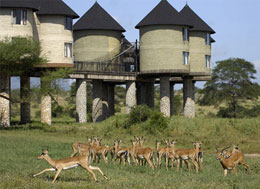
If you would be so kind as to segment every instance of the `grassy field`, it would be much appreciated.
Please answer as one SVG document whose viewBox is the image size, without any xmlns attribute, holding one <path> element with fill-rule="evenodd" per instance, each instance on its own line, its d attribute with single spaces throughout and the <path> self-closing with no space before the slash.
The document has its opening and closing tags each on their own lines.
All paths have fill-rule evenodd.
<svg viewBox="0 0 260 189">
<path fill-rule="evenodd" d="M 256 158 L 247 158 L 246 160 L 252 170 L 253 176 L 248 175 L 241 166 L 238 166 L 238 176 L 235 176 L 230 172 L 227 177 L 223 177 L 223 170 L 219 162 L 215 157 L 215 146 L 219 145 L 224 147 L 230 143 L 239 143 L 241 150 L 245 153 L 260 153 L 259 142 L 260 144 L 260 135 L 259 131 L 260 119 L 243 119 L 239 120 L 227 119 L 208 119 L 196 118 L 193 120 L 188 120 L 181 117 L 172 117 L 169 123 L 169 127 L 162 133 L 158 133 L 151 135 L 143 130 L 141 125 L 137 125 L 127 130 L 120 127 L 117 122 L 123 121 L 120 116 L 116 116 L 98 124 L 78 124 L 70 120 L 65 121 L 57 120 L 52 127 L 48 127 L 35 123 L 10 130 L 0 130 L 0 188 L 221 188 L 259 188 L 260 184 L 260 159 Z M 192 148 L 191 141 L 203 141 L 203 148 L 205 152 L 204 165 L 197 175 L 193 169 L 190 173 L 185 168 L 179 172 L 174 168 L 167 171 L 163 168 L 152 171 L 149 167 L 143 167 L 131 165 L 122 166 L 117 162 L 106 165 L 102 160 L 100 164 L 94 164 L 100 167 L 110 180 L 105 180 L 96 172 L 99 184 L 94 183 L 92 177 L 86 170 L 79 168 L 62 171 L 56 183 L 50 184 L 55 174 L 54 172 L 45 173 L 35 178 L 32 175 L 39 172 L 44 169 L 49 167 L 48 163 L 44 160 L 36 160 L 36 156 L 38 156 L 43 148 L 48 148 L 50 156 L 55 159 L 67 157 L 72 153 L 71 144 L 78 141 L 82 142 L 86 142 L 86 136 L 98 136 L 103 139 L 103 144 L 113 145 L 113 140 L 119 138 L 124 140 L 122 146 L 126 146 L 130 145 L 129 140 L 135 135 L 140 136 L 144 135 L 147 140 L 146 145 L 155 148 L 154 143 L 156 139 L 171 138 L 177 139 L 176 147 L 183 147 Z"/>
</svg>

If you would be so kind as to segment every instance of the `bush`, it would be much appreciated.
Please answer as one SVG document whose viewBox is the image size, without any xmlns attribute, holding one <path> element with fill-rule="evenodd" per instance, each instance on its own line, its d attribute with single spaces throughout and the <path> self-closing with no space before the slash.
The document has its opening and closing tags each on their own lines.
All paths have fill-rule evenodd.
<svg viewBox="0 0 260 189">
<path fill-rule="evenodd" d="M 248 117 L 246 118 L 254 117 L 258 117 L 260 114 L 260 106 L 258 105 L 255 106 L 250 109 L 246 108 L 242 106 L 238 106 L 237 109 L 237 118 L 243 118 Z M 234 117 L 232 108 L 230 107 L 226 107 L 228 108 L 221 107 L 217 114 L 218 117 L 227 118 L 232 118 Z"/>
<path fill-rule="evenodd" d="M 139 105 L 132 109 L 127 120 L 124 125 L 124 128 L 129 128 L 133 125 L 147 121 L 150 116 L 151 110 L 147 105 Z"/>
<path fill-rule="evenodd" d="M 165 117 L 164 117 L 162 113 L 157 111 L 151 111 L 151 114 L 149 119 L 146 124 L 142 125 L 143 130 L 144 130 L 149 134 L 156 134 L 158 132 L 163 132 L 166 128 L 167 130 L 168 124 L 168 119 Z"/>
</svg>

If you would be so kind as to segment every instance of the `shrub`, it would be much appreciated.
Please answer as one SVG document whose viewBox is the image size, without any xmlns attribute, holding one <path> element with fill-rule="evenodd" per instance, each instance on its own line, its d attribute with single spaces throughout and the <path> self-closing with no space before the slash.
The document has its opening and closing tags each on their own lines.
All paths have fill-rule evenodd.
<svg viewBox="0 0 260 189">
<path fill-rule="evenodd" d="M 168 118 L 164 117 L 162 113 L 157 111 L 151 111 L 151 114 L 149 119 L 146 124 L 142 125 L 143 129 L 144 130 L 149 134 L 156 134 L 158 132 L 163 132 L 166 128 L 167 130 L 168 124 Z"/>
<path fill-rule="evenodd" d="M 132 109 L 127 120 L 124 125 L 124 128 L 129 128 L 133 125 L 144 122 L 147 120 L 148 120 L 149 116 L 150 116 L 151 110 L 147 105 L 139 105 Z"/>
</svg>

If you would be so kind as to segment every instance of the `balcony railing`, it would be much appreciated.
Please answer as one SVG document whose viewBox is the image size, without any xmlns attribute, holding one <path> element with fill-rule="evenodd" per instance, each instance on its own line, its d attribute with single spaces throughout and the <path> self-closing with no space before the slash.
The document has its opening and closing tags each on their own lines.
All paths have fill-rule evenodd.
<svg viewBox="0 0 260 189">
<path fill-rule="evenodd" d="M 76 70 L 77 71 L 89 72 L 106 73 L 131 73 L 136 72 L 136 66 L 133 64 L 126 63 L 122 64 L 111 63 L 95 62 L 74 62 L 74 67 Z"/>
</svg>

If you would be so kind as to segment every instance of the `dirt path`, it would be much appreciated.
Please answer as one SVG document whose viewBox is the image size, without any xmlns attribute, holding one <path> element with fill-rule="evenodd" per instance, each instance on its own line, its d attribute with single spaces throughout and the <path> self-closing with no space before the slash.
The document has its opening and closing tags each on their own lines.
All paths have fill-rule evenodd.
<svg viewBox="0 0 260 189">
<path fill-rule="evenodd" d="M 245 157 L 256 158 L 260 158 L 260 154 L 245 154 Z"/>
</svg>

